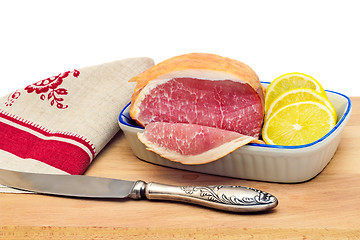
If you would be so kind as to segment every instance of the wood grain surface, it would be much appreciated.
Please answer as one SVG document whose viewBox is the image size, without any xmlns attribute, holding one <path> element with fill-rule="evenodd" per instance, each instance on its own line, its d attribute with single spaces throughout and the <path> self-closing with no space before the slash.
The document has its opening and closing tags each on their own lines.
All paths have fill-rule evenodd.
<svg viewBox="0 0 360 240">
<path fill-rule="evenodd" d="M 95 160 L 86 173 L 88 175 L 134 180 L 154 181 L 173 185 L 205 185 L 226 184 L 247 186 L 257 188 L 273 194 L 278 198 L 279 204 L 275 209 L 264 213 L 238 214 L 223 212 L 197 206 L 171 202 L 136 200 L 90 200 L 30 194 L 0 194 L 0 239 L 326 239 L 360 239 L 360 147 L 359 143 L 360 127 L 360 97 L 352 97 L 353 109 L 350 119 L 344 130 L 341 142 L 334 157 L 323 171 L 313 179 L 304 183 L 290 184 L 283 184 L 253 181 L 216 176 L 173 169 L 144 162 L 134 156 L 123 134 L 120 131 Z"/>
</svg>

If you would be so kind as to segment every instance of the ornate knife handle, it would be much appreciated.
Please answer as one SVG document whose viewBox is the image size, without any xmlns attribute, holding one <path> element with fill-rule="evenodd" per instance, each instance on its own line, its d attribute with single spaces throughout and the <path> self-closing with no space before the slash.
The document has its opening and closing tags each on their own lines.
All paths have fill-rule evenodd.
<svg viewBox="0 0 360 240">
<path fill-rule="evenodd" d="M 152 182 L 148 183 L 141 181 L 137 181 L 134 186 L 130 197 L 136 199 L 163 200 L 177 201 L 195 204 L 226 211 L 237 212 L 253 212 L 264 211 L 275 207 L 278 205 L 278 201 L 276 197 L 268 193 L 255 189 L 247 187 L 226 185 L 210 186 L 174 186 L 161 184 Z"/>
</svg>

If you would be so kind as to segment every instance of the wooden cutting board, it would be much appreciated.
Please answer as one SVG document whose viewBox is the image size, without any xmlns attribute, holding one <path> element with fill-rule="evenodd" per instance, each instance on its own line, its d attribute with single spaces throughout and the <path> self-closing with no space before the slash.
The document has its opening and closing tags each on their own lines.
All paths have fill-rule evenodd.
<svg viewBox="0 0 360 240">
<path fill-rule="evenodd" d="M 135 180 L 153 181 L 177 185 L 207 185 L 226 184 L 247 186 L 257 188 L 273 194 L 278 198 L 279 204 L 274 210 L 265 213 L 239 214 L 223 212 L 197 206 L 171 202 L 136 200 L 94 200 L 67 198 L 32 194 L 0 194 L 0 239 L 34 239 L 228 239 L 322 239 L 326 237 L 333 239 L 360 239 L 360 136 L 360 97 L 352 97 L 353 110 L 349 121 L 345 128 L 340 145 L 335 155 L 323 172 L 309 182 L 294 184 L 282 184 L 244 180 L 197 173 L 163 167 L 139 160 L 133 154 L 124 136 L 121 132 L 115 137 L 93 162 L 86 175 Z"/>
</svg>

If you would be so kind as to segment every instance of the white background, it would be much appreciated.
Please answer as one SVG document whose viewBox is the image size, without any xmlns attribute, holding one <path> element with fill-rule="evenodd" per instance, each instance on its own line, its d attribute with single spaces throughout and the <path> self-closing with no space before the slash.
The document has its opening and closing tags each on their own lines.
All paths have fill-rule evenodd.
<svg viewBox="0 0 360 240">
<path fill-rule="evenodd" d="M 295 71 L 309 74 L 318 80 L 326 89 L 340 92 L 349 96 L 360 96 L 359 78 L 360 60 L 360 7 L 357 1 L 273 1 L 240 1 L 225 0 L 221 1 L 201 0 L 161 1 L 157 0 L 139 1 L 132 0 L 120 1 L 65 1 L 0 1 L 0 97 L 35 82 L 68 70 L 130 57 L 147 56 L 153 58 L 157 63 L 173 56 L 193 52 L 204 52 L 213 53 L 237 59 L 247 64 L 255 70 L 262 81 L 270 81 L 282 74 Z"/>
</svg>

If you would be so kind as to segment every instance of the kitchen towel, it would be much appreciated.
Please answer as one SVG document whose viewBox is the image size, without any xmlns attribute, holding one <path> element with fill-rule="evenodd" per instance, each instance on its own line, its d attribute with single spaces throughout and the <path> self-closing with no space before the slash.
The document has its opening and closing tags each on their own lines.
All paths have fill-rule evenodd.
<svg viewBox="0 0 360 240">
<path fill-rule="evenodd" d="M 120 129 L 117 122 L 118 116 L 122 108 L 129 102 L 135 86 L 127 81 L 155 64 L 153 60 L 145 57 L 140 58 L 131 58 L 65 72 L 29 85 L 6 96 L 0 98 L 0 168 L 19 171 L 39 173 L 68 174 L 83 174 L 97 155 L 110 140 Z M 0 185 L 0 192 L 23 192 Z"/>
</svg>

